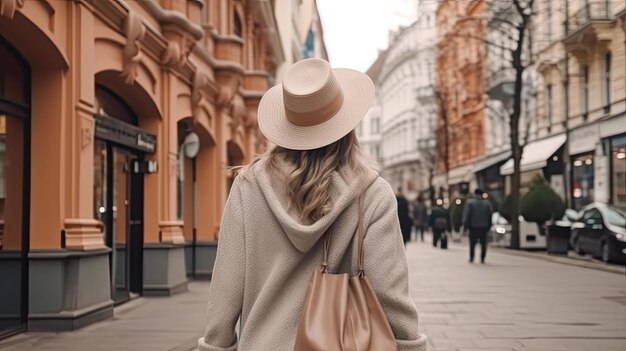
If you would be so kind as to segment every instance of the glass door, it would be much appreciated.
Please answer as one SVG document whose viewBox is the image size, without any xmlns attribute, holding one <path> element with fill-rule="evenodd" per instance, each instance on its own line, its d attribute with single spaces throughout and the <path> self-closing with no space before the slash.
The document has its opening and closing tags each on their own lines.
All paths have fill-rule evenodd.
<svg viewBox="0 0 626 351">
<path fill-rule="evenodd" d="M 129 254 L 130 210 L 130 185 L 131 165 L 136 156 L 118 148 L 113 148 L 112 173 L 112 182 L 111 186 L 112 194 L 112 207 L 111 240 L 113 244 L 112 248 L 114 251 L 113 267 L 114 279 L 112 280 L 114 289 L 114 300 L 117 302 L 122 302 L 130 299 L 129 278 L 129 267 L 130 263 Z"/>
<path fill-rule="evenodd" d="M 131 227 L 137 224 L 131 213 L 133 188 L 134 178 L 132 167 L 139 157 L 127 150 L 115 147 L 105 141 L 97 140 L 95 145 L 94 172 L 94 195 L 96 216 L 103 224 L 105 228 L 105 241 L 108 247 L 112 250 L 110 256 L 110 266 L 112 297 L 116 304 L 129 300 L 131 295 L 131 261 L 137 261 L 130 257 L 133 244 L 131 242 Z"/>
<path fill-rule="evenodd" d="M 25 146 L 27 122 L 23 119 L 0 113 L 0 287 L 0 337 L 25 329 L 26 324 L 27 298 L 27 258 L 26 254 L 28 246 L 26 235 L 27 231 L 27 200 L 25 195 L 28 191 L 28 184 L 29 180 L 24 168 L 28 167 L 28 153 Z"/>
</svg>

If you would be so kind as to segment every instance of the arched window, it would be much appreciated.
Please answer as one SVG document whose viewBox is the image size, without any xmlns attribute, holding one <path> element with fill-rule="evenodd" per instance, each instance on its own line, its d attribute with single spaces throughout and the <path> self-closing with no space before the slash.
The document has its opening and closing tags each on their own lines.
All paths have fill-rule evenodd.
<svg viewBox="0 0 626 351">
<path fill-rule="evenodd" d="M 235 10 L 234 14 L 233 31 L 233 33 L 237 36 L 242 37 L 243 35 L 243 27 L 241 19 L 238 13 Z"/>
<path fill-rule="evenodd" d="M 136 116 L 129 106 L 115 94 L 106 88 L 98 85 L 96 87 L 96 113 L 103 116 L 117 119 L 133 125 L 138 125 L 138 121 Z"/>
</svg>

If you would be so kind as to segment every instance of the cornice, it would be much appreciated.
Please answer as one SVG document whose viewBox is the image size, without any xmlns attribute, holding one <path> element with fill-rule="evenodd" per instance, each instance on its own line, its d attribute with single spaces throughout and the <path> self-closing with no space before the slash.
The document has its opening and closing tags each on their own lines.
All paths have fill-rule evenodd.
<svg viewBox="0 0 626 351">
<path fill-rule="evenodd" d="M 174 28 L 170 32 L 174 34 L 169 38 L 147 23 L 122 0 L 112 0 L 108 1 L 98 0 L 86 0 L 94 10 L 95 15 L 105 22 L 116 31 L 124 36 L 127 42 L 123 51 L 124 63 L 124 70 L 123 74 L 128 84 L 135 81 L 137 65 L 141 58 L 140 54 L 144 52 L 156 61 L 171 68 L 184 78 L 188 82 L 192 82 L 195 69 L 187 60 L 187 56 L 196 42 L 191 40 L 203 35 L 202 29 L 198 26 L 193 25 L 180 14 L 170 14 L 174 11 L 154 10 L 155 16 L 158 20 L 174 23 L 180 27 L 163 26 L 169 28 Z M 157 5 L 151 0 L 142 0 L 141 3 L 149 8 Z M 185 34 L 180 28 L 188 30 L 190 34 Z"/>
<path fill-rule="evenodd" d="M 176 11 L 163 9 L 157 4 L 155 0 L 140 0 L 139 3 L 152 14 L 153 14 L 158 21 L 164 24 L 173 24 L 178 26 L 190 34 L 195 37 L 196 41 L 202 39 L 204 32 L 202 27 L 192 22 L 182 14 Z"/>
<path fill-rule="evenodd" d="M 384 82 L 392 72 L 394 72 L 400 65 L 409 60 L 417 57 L 417 51 L 411 49 L 403 53 L 389 62 L 385 62 L 385 69 L 381 74 L 378 80 L 380 82 Z"/>
<path fill-rule="evenodd" d="M 227 71 L 231 71 L 239 74 L 243 74 L 245 70 L 241 64 L 235 62 L 223 60 L 219 60 L 213 57 L 206 52 L 203 48 L 197 46 L 193 49 L 193 53 L 197 55 L 197 57 L 203 61 L 215 70 Z"/>
</svg>

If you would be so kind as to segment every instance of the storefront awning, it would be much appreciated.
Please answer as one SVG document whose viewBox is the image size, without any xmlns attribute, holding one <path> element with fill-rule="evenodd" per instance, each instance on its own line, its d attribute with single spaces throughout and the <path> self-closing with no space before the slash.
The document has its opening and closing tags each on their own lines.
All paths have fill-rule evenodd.
<svg viewBox="0 0 626 351">
<path fill-rule="evenodd" d="M 546 166 L 548 158 L 554 154 L 564 143 L 566 141 L 566 137 L 563 133 L 562 134 L 531 142 L 524 148 L 521 161 L 521 171 L 523 172 L 533 170 L 540 169 Z M 509 159 L 504 165 L 500 167 L 500 175 L 508 175 L 513 174 L 513 159 Z"/>
<path fill-rule="evenodd" d="M 471 171 L 473 166 L 471 164 L 464 166 L 458 167 L 450 170 L 448 174 L 448 184 L 456 184 L 466 182 L 470 182 L 474 178 L 474 174 Z"/>
<path fill-rule="evenodd" d="M 506 151 L 501 153 L 492 155 L 485 158 L 475 163 L 473 168 L 472 173 L 476 173 L 480 172 L 484 170 L 508 159 L 511 155 L 510 151 Z"/>
</svg>

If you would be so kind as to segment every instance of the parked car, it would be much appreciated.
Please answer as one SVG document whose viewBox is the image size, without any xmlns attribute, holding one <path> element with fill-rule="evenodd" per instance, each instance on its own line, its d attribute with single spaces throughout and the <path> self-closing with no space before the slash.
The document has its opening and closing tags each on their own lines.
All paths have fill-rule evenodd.
<svg viewBox="0 0 626 351">
<path fill-rule="evenodd" d="M 546 249 L 546 238 L 545 234 L 540 233 L 538 226 L 534 223 L 525 221 L 523 216 L 519 216 L 520 230 L 520 249 Z M 496 212 L 492 215 L 492 225 L 489 232 L 490 240 L 494 245 L 507 247 L 510 246 L 511 234 L 511 225 L 500 213 Z"/>
<path fill-rule="evenodd" d="M 571 244 L 575 252 L 581 255 L 585 254 L 589 254 L 606 262 L 626 263 L 626 213 L 619 209 L 603 203 L 592 203 L 581 210 L 581 216 L 572 226 Z"/>
<path fill-rule="evenodd" d="M 505 218 L 498 212 L 494 212 L 492 216 L 492 225 L 488 234 L 489 240 L 492 243 L 497 246 L 503 246 L 505 247 L 509 245 L 510 241 L 511 226 Z"/>
</svg>

